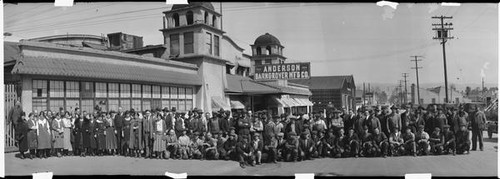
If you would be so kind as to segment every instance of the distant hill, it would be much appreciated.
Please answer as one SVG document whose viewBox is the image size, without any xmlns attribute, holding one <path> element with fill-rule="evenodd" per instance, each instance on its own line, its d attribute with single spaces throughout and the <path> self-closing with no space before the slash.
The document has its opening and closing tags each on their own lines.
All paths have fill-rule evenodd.
<svg viewBox="0 0 500 179">
<path fill-rule="evenodd" d="M 370 87 L 372 90 L 377 88 L 383 91 L 386 91 L 386 93 L 390 92 L 400 84 L 390 83 L 370 83 Z M 481 87 L 481 84 L 454 84 L 456 88 L 457 91 L 465 91 L 466 87 L 469 86 L 473 89 L 477 87 Z M 431 88 L 439 86 L 444 86 L 444 83 L 421 83 L 419 88 Z M 485 87 L 489 88 L 492 87 L 498 87 L 498 84 L 486 83 L 485 82 Z M 356 84 L 357 89 L 363 90 L 363 85 L 362 83 L 360 84 Z M 408 85 L 407 83 L 408 91 L 409 93 L 411 89 L 411 83 L 409 83 Z M 365 87 L 367 91 L 368 89 L 368 83 L 365 83 Z M 453 84 L 449 84 L 449 88 L 451 85 Z"/>
</svg>

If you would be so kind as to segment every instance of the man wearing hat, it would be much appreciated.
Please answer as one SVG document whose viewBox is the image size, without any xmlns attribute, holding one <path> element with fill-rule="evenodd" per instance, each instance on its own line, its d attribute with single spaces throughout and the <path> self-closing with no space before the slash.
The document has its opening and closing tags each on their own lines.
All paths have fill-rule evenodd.
<svg viewBox="0 0 500 179">
<path fill-rule="evenodd" d="M 154 130 L 153 125 L 154 121 L 149 110 L 146 110 L 145 113 L 146 114 L 143 119 L 142 124 L 142 130 L 143 134 L 142 135 L 144 143 L 144 148 L 146 156 L 144 157 L 149 158 L 153 157 L 152 156 L 152 152 L 154 139 Z"/>
<path fill-rule="evenodd" d="M 349 157 L 356 157 L 357 159 L 359 152 L 359 140 L 358 136 L 355 132 L 353 128 L 350 128 L 348 131 L 347 136 L 344 137 L 343 142 L 344 146 L 343 147 L 345 150 L 346 156 Z"/>
<path fill-rule="evenodd" d="M 365 121 L 367 120 L 369 116 L 369 112 L 364 110 L 361 108 L 357 110 L 359 111 L 358 112 L 354 122 L 353 128 L 356 133 L 359 136 L 357 137 L 362 137 L 364 132 L 363 126 L 365 125 Z"/>
<path fill-rule="evenodd" d="M 404 141 L 399 130 L 399 128 L 395 128 L 393 132 L 391 134 L 389 138 L 389 142 L 390 146 L 389 145 L 390 150 L 389 151 L 391 156 L 398 156 L 403 155 L 404 149 Z"/>
<path fill-rule="evenodd" d="M 220 117 L 221 117 L 219 113 L 215 113 L 215 111 L 213 116 L 212 114 L 212 118 L 208 119 L 208 131 L 213 135 L 217 133 L 217 135 L 220 131 L 219 121 Z"/>
<path fill-rule="evenodd" d="M 365 124 L 368 128 L 369 132 L 373 134 L 375 129 L 378 128 L 380 132 L 381 128 L 381 124 L 379 118 L 376 117 L 375 112 L 374 110 L 369 110 L 369 116 L 368 118 L 365 122 Z"/>
<path fill-rule="evenodd" d="M 237 141 L 236 136 L 237 136 L 234 130 L 229 132 L 229 138 L 224 142 L 223 146 L 223 150 L 220 151 L 220 157 L 226 160 L 237 160 L 237 150 L 236 152 Z"/>
<path fill-rule="evenodd" d="M 411 131 L 413 134 L 417 132 L 418 131 L 418 127 L 421 125 L 425 126 L 425 121 L 423 116 L 423 112 L 424 108 L 421 106 L 419 106 L 417 111 L 416 112 L 412 117 L 411 115 L 410 121 L 410 125 Z"/>
<path fill-rule="evenodd" d="M 444 130 L 442 133 L 444 139 L 443 144 L 443 150 L 445 154 L 449 154 L 449 150 L 451 149 L 454 156 L 456 153 L 456 146 L 455 137 L 454 133 L 450 130 L 450 126 L 448 125 L 444 125 Z"/>
<path fill-rule="evenodd" d="M 290 116 L 289 118 L 290 120 L 288 124 L 286 125 L 285 130 L 285 131 L 287 134 L 286 138 L 287 138 L 288 140 L 289 136 L 288 134 L 293 133 L 297 134 L 298 132 L 302 132 L 301 128 L 299 126 L 296 121 L 298 119 L 294 116 Z"/>
<path fill-rule="evenodd" d="M 415 137 L 414 132 L 413 134 L 410 128 L 406 128 L 404 134 L 402 134 L 403 142 L 404 142 L 403 145 L 404 148 L 406 153 L 414 156 L 415 158 L 417 155 L 416 150 Z"/>
<path fill-rule="evenodd" d="M 364 125 L 363 128 L 363 132 L 361 138 L 360 136 L 361 144 L 360 156 L 364 157 L 365 156 L 369 156 L 373 153 L 371 149 L 372 149 L 372 143 L 371 139 L 372 137 L 372 133 L 369 132 L 369 130 L 368 126 Z"/>
<path fill-rule="evenodd" d="M 455 134 L 457 133 L 460 127 L 459 125 L 458 118 L 458 112 L 456 107 L 451 107 L 451 111 L 452 111 L 451 115 L 447 118 L 449 126 L 450 126 L 449 130 L 453 132 Z"/>
<path fill-rule="evenodd" d="M 301 135 L 299 141 L 299 151 L 298 149 L 299 156 L 299 160 L 310 160 L 314 151 L 314 142 L 310 139 L 309 135 L 309 131 L 303 131 Z"/>
<path fill-rule="evenodd" d="M 262 155 L 263 145 L 263 141 L 262 141 L 259 133 L 255 133 L 252 139 L 252 146 L 253 152 L 255 156 L 255 161 L 257 165 L 260 165 L 261 163 Z"/>
<path fill-rule="evenodd" d="M 375 152 L 375 156 L 383 156 L 384 158 L 387 157 L 388 144 L 388 140 L 387 136 L 383 133 L 377 128 L 374 129 L 374 133 L 372 136 L 372 141 L 373 149 Z"/>
<path fill-rule="evenodd" d="M 263 139 L 265 143 L 265 145 L 268 145 L 270 141 L 271 137 L 272 136 L 276 136 L 277 133 L 274 133 L 279 131 L 275 131 L 276 126 L 275 122 L 276 120 L 276 116 L 274 116 L 273 119 L 269 120 L 268 121 L 266 125 L 265 123 L 264 130 L 264 134 Z"/>
<path fill-rule="evenodd" d="M 114 120 L 115 129 L 116 133 L 117 145 L 118 146 L 117 151 L 120 155 L 124 155 L 123 151 L 124 151 L 122 140 L 124 133 L 124 131 L 122 130 L 124 126 L 125 115 L 122 110 L 122 106 L 118 107 L 118 113 L 115 115 Z"/>
<path fill-rule="evenodd" d="M 299 143 L 296 137 L 296 133 L 294 132 L 289 132 L 288 135 L 287 139 L 284 145 L 284 149 L 285 161 L 290 161 L 297 162 Z"/>
<path fill-rule="evenodd" d="M 475 151 L 477 148 L 477 143 L 479 143 L 479 147 L 482 152 L 483 150 L 483 132 L 486 127 L 486 117 L 482 109 L 478 108 L 478 106 L 474 106 L 475 111 L 476 112 L 472 113 L 470 122 L 472 130 L 472 151 Z"/>
<path fill-rule="evenodd" d="M 333 112 L 334 115 L 332 119 L 331 126 L 327 126 L 330 128 L 328 129 L 333 129 L 335 132 L 341 130 L 339 129 L 344 128 L 344 122 L 342 118 L 340 116 L 341 111 L 336 109 Z"/>
<path fill-rule="evenodd" d="M 244 112 L 247 110 L 243 110 L 242 115 L 245 115 L 241 117 L 240 118 L 238 121 L 237 132 L 238 130 L 238 136 L 245 136 L 249 137 L 251 124 L 251 111 L 250 111 L 247 113 Z"/>
<path fill-rule="evenodd" d="M 435 155 L 439 155 L 442 153 L 443 149 L 443 145 L 444 137 L 441 133 L 441 129 L 438 127 L 437 126 L 431 135 L 430 134 L 429 143 L 431 148 L 430 152 L 434 154 Z"/>
<path fill-rule="evenodd" d="M 249 164 L 252 166 L 254 166 L 254 156 L 252 152 L 252 147 L 250 143 L 249 142 L 248 135 L 243 135 L 241 140 L 238 143 L 236 148 L 238 152 L 240 167 L 245 168 L 246 165 Z"/>
<path fill-rule="evenodd" d="M 389 131 L 387 132 L 392 133 L 395 129 L 396 128 L 401 129 L 402 127 L 402 123 L 400 115 L 398 112 L 398 107 L 395 105 L 394 104 L 391 108 L 392 112 L 391 113 L 387 119 L 388 119 L 387 123 Z"/>
<path fill-rule="evenodd" d="M 279 161 L 283 161 L 285 159 L 285 155 L 284 148 L 286 141 L 284 138 L 284 133 L 280 132 L 276 135 L 277 146 L 276 149 L 276 160 Z"/>
<path fill-rule="evenodd" d="M 465 125 L 460 125 L 460 129 L 456 135 L 456 153 L 458 154 L 462 154 L 464 153 L 469 154 L 470 146 L 469 132 L 466 127 Z"/>
<path fill-rule="evenodd" d="M 427 133 L 431 133 L 434 130 L 435 126 L 435 120 L 438 114 L 437 106 L 435 105 L 432 105 L 428 106 L 429 110 L 427 111 L 426 112 L 423 116 L 425 122 L 424 129 Z"/>
<path fill-rule="evenodd" d="M 421 125 L 420 125 L 417 132 L 415 134 L 415 139 L 416 143 L 417 153 L 423 155 L 428 155 L 429 151 L 428 149 L 429 147 L 429 141 L 428 141 L 430 137 L 429 137 L 428 133 L 424 131 L 425 126 Z"/>
<path fill-rule="evenodd" d="M 446 115 L 445 115 L 442 107 L 440 106 L 436 109 L 438 109 L 438 112 L 436 118 L 435 116 L 434 124 L 434 128 L 438 127 L 440 130 L 441 131 L 443 130 L 443 126 L 447 123 L 447 119 Z"/>
</svg>

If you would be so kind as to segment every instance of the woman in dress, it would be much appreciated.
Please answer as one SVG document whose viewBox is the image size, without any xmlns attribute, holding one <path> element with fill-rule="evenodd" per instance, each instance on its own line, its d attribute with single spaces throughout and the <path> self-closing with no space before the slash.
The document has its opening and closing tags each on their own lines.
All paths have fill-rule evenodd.
<svg viewBox="0 0 500 179">
<path fill-rule="evenodd" d="M 96 121 L 96 128 L 97 146 L 97 154 L 101 156 L 105 153 L 106 147 L 105 126 L 106 128 L 105 123 L 103 119 L 104 118 L 104 114 L 99 114 Z"/>
<path fill-rule="evenodd" d="M 94 116 L 95 115 L 90 115 L 89 133 L 90 141 L 90 146 L 89 155 L 94 156 L 95 156 L 97 148 L 97 143 L 96 139 L 97 137 L 96 133 L 97 127 L 96 120 Z"/>
<path fill-rule="evenodd" d="M 28 151 L 29 145 L 28 140 L 28 136 L 27 138 L 29 128 L 28 124 L 26 120 L 26 116 L 25 112 L 22 112 L 21 114 L 21 118 L 18 119 L 15 131 L 15 137 L 18 143 L 19 150 L 20 154 L 20 158 L 23 159 L 25 158 L 25 152 Z"/>
<path fill-rule="evenodd" d="M 38 126 L 37 121 L 36 119 L 38 115 L 35 110 L 35 112 L 29 114 L 29 118 L 27 122 L 29 130 L 28 129 L 27 137 L 29 149 L 29 157 L 31 160 L 35 156 L 37 147 L 37 128 Z"/>
<path fill-rule="evenodd" d="M 50 125 L 48 121 L 44 112 L 41 112 L 40 115 L 37 125 L 37 134 L 38 148 L 40 158 L 47 158 L 50 152 L 51 146 L 51 136 Z"/>
<path fill-rule="evenodd" d="M 61 118 L 61 114 L 56 114 L 55 118 L 52 122 L 51 126 L 52 126 L 53 143 L 53 147 L 57 156 L 57 157 L 61 157 L 61 151 L 64 147 L 64 141 L 63 137 L 64 137 L 63 131 L 64 131 L 63 127 L 63 123 Z"/>
<path fill-rule="evenodd" d="M 84 116 L 83 118 L 81 131 L 79 131 L 83 134 L 81 134 L 82 140 L 81 147 L 82 145 L 82 152 L 81 156 L 84 157 L 88 154 L 86 153 L 90 153 L 90 143 L 91 135 L 90 137 L 91 132 L 90 123 L 90 114 L 88 114 L 85 112 L 84 111 Z"/>
<path fill-rule="evenodd" d="M 154 137 L 153 153 L 154 152 L 157 159 L 160 159 L 165 157 L 162 157 L 164 152 L 166 149 L 166 143 L 164 139 L 163 141 L 163 136 L 165 135 L 166 127 L 165 121 L 162 119 L 160 114 L 158 113 L 157 112 L 157 116 L 155 119 L 157 120 L 154 121 L 153 130 L 155 134 Z"/>
<path fill-rule="evenodd" d="M 122 143 L 120 147 L 122 149 L 125 151 L 125 156 L 130 156 L 131 153 L 129 149 L 128 151 L 129 146 L 131 130 L 131 125 L 132 119 L 131 115 L 129 111 L 126 111 L 123 125 L 122 134 Z"/>
<path fill-rule="evenodd" d="M 110 155 L 114 155 L 117 147 L 117 142 L 115 134 L 116 131 L 115 131 L 113 118 L 112 118 L 110 113 L 107 113 L 106 116 L 105 120 L 106 128 L 105 134 L 106 136 L 106 148 L 108 151 Z"/>
<path fill-rule="evenodd" d="M 72 152 L 73 148 L 72 149 L 71 136 L 72 129 L 74 126 L 71 120 L 71 118 L 69 112 L 65 112 L 63 119 L 62 117 L 63 129 L 63 144 L 64 148 L 63 155 L 67 156 L 69 152 Z"/>
<path fill-rule="evenodd" d="M 141 140 L 142 136 L 142 130 L 141 125 L 142 127 L 142 122 L 143 118 L 142 113 L 138 112 L 135 116 L 135 118 L 131 120 L 130 137 L 129 148 L 131 151 L 131 155 L 132 155 L 137 158 L 138 156 L 139 158 L 141 154 L 140 150 L 142 149 L 142 144 Z M 132 114 L 135 114 L 134 110 L 133 112 L 132 110 Z"/>
</svg>

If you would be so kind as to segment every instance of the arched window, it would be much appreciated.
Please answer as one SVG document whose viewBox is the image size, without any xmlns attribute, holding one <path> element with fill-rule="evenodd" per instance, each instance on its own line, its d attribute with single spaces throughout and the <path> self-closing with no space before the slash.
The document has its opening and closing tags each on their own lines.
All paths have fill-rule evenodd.
<svg viewBox="0 0 500 179">
<path fill-rule="evenodd" d="M 261 47 L 257 47 L 256 50 L 256 55 L 261 55 L 262 54 L 261 51 Z"/>
<path fill-rule="evenodd" d="M 205 12 L 204 19 L 205 24 L 209 24 L 209 19 L 208 16 L 209 18 L 208 12 Z"/>
<path fill-rule="evenodd" d="M 174 26 L 174 27 L 178 27 L 179 25 L 179 16 L 177 13 L 173 14 Z"/>
<path fill-rule="evenodd" d="M 193 24 L 193 12 L 192 11 L 188 11 L 186 14 L 187 25 L 189 25 Z"/>
<path fill-rule="evenodd" d="M 214 15 L 212 18 L 212 26 L 215 27 L 216 27 L 216 23 L 217 17 Z"/>
<path fill-rule="evenodd" d="M 271 48 L 272 47 L 268 46 L 266 48 L 266 55 L 271 55 Z"/>
</svg>

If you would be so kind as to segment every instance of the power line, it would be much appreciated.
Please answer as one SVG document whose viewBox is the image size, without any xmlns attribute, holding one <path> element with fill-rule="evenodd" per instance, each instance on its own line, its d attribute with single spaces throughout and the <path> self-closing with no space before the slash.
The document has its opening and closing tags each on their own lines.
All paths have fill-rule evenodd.
<svg viewBox="0 0 500 179">
<path fill-rule="evenodd" d="M 446 61 L 445 44 L 448 39 L 453 39 L 453 37 L 449 35 L 449 31 L 453 30 L 454 29 L 450 26 L 454 25 L 451 23 L 444 23 L 444 19 L 452 19 L 451 15 L 449 17 L 440 15 L 442 16 L 433 16 L 432 19 L 440 19 L 440 24 L 433 24 L 431 25 L 436 26 L 432 29 L 437 31 L 437 37 L 433 37 L 433 39 L 437 39 L 441 41 L 442 46 L 443 50 L 443 59 L 444 67 L 445 87 L 446 96 L 445 99 L 445 103 L 449 103 L 448 92 L 448 88 L 447 69 Z"/>
<path fill-rule="evenodd" d="M 408 92 L 407 94 L 407 81 L 408 73 L 403 73 L 405 87 L 404 98 L 404 104 L 407 104 L 408 103 L 407 96 Z"/>
</svg>

